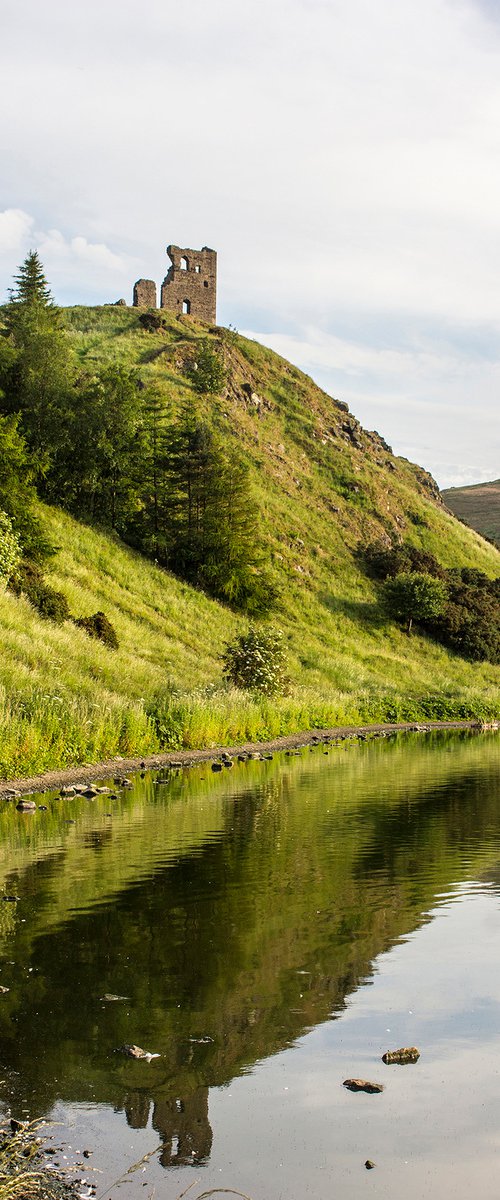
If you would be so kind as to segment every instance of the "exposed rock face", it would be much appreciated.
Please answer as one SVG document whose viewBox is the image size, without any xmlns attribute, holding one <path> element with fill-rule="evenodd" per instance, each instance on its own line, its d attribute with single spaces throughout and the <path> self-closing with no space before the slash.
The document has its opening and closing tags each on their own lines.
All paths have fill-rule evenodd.
<svg viewBox="0 0 500 1200">
<path fill-rule="evenodd" d="M 186 314 L 214 325 L 216 318 L 216 287 L 217 255 L 215 251 L 205 246 L 201 251 L 170 245 L 166 249 L 171 265 L 161 287 L 161 307 L 179 315 Z"/>
<path fill-rule="evenodd" d="M 133 306 L 144 308 L 157 308 L 157 303 L 156 284 L 153 280 L 140 279 L 134 284 L 133 295 Z"/>
</svg>

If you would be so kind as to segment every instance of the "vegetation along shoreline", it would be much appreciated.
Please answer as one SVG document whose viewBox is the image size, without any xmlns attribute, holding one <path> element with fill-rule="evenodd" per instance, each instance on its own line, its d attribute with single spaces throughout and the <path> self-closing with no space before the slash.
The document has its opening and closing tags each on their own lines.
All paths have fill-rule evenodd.
<svg viewBox="0 0 500 1200">
<path fill-rule="evenodd" d="M 500 721 L 483 722 L 469 719 L 465 720 L 434 721 L 425 723 L 405 722 L 382 724 L 339 726 L 334 728 L 305 731 L 280 737 L 264 742 L 249 742 L 236 746 L 170 752 L 137 758 L 124 758 L 119 756 L 107 761 L 62 769 L 22 778 L 0 781 L 0 799 L 13 799 L 34 792 L 56 790 L 60 787 L 95 781 L 120 774 L 145 770 L 152 770 L 166 766 L 172 768 L 188 768 L 204 762 L 218 763 L 223 758 L 228 762 L 239 756 L 258 759 L 262 756 L 276 752 L 330 744 L 350 738 L 366 739 L 391 735 L 398 733 L 456 730 L 476 730 L 480 732 L 500 729 Z"/>
</svg>

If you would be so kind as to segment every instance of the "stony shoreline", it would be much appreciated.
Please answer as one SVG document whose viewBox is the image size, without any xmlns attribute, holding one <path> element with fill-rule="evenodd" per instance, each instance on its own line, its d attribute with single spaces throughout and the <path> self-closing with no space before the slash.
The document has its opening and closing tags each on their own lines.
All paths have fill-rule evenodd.
<svg viewBox="0 0 500 1200">
<path fill-rule="evenodd" d="M 400 732 L 430 732 L 434 730 L 499 729 L 498 721 L 485 724 L 475 719 L 450 721 L 410 722 L 335 727 L 328 729 L 316 729 L 280 737 L 267 742 L 242 744 L 237 746 L 213 747 L 204 749 L 164 752 L 142 758 L 128 758 L 117 756 L 107 761 L 64 768 L 29 777 L 0 781 L 0 799 L 10 799 L 30 793 L 56 790 L 61 787 L 78 783 L 98 781 L 115 775 L 143 770 L 151 770 L 175 765 L 188 767 L 195 764 L 218 759 L 222 756 L 234 758 L 240 755 L 258 755 L 335 741 L 348 737 L 366 738 L 372 736 L 382 737 Z"/>
</svg>

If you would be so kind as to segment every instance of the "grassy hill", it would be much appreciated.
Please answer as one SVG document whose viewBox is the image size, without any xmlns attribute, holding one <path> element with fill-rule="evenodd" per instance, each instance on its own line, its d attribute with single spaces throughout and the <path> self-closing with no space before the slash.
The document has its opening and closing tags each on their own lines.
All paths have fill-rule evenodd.
<svg viewBox="0 0 500 1200">
<path fill-rule="evenodd" d="M 500 479 L 493 481 L 469 486 L 445 489 L 442 493 L 443 500 L 449 509 L 459 518 L 481 534 L 500 543 Z"/>
<path fill-rule="evenodd" d="M 202 409 L 228 444 L 235 445 L 250 467 L 275 581 L 283 599 L 275 620 L 284 631 L 290 657 L 291 692 L 280 701 L 258 700 L 223 685 L 220 656 L 225 642 L 246 627 L 247 621 L 137 555 L 112 535 L 83 526 L 58 509 L 41 508 L 49 535 L 59 550 L 50 564 L 49 582 L 64 592 L 75 617 L 103 610 L 117 630 L 121 648 L 113 652 L 68 622 L 60 626 L 41 620 L 25 599 L 0 593 L 0 629 L 4 651 L 0 664 L 0 776 L 96 760 L 112 754 L 151 753 L 164 746 L 223 744 L 347 721 L 492 714 L 498 712 L 500 669 L 489 663 L 469 663 L 417 632 L 410 640 L 399 627 L 380 618 L 376 584 L 367 576 L 357 553 L 359 545 L 381 537 L 399 536 L 434 553 L 444 566 L 475 566 L 493 577 L 500 574 L 500 554 L 480 536 L 462 525 L 444 508 L 435 482 L 422 469 L 394 456 L 380 434 L 365 432 L 344 404 L 329 397 L 300 371 L 259 344 L 217 327 L 208 335 L 223 353 L 229 379 L 221 397 L 197 397 L 185 372 L 186 361 L 208 330 L 189 319 L 165 316 L 165 328 L 152 334 L 140 327 L 138 310 L 119 307 L 66 309 L 71 339 L 83 371 L 111 362 L 135 367 L 146 384 L 154 383 L 172 414 L 187 402 Z M 162 712 L 161 738 L 153 715 Z"/>
</svg>

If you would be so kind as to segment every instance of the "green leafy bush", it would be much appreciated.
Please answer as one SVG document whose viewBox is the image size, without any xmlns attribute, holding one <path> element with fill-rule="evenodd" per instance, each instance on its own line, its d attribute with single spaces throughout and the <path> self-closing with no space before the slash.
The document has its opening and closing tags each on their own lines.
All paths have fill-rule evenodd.
<svg viewBox="0 0 500 1200">
<path fill-rule="evenodd" d="M 281 631 L 275 628 L 259 628 L 251 625 L 247 632 L 226 646 L 222 656 L 225 678 L 239 688 L 258 692 L 269 696 L 283 693 L 287 690 L 288 680 L 286 673 L 286 658 L 282 643 L 283 635 Z"/>
<path fill-rule="evenodd" d="M 98 639 L 111 649 L 118 649 L 119 645 L 119 641 L 115 629 L 107 617 L 101 610 L 88 617 L 76 618 L 74 621 L 75 625 L 82 629 L 91 637 Z"/>
<path fill-rule="evenodd" d="M 9 582 L 9 588 L 17 595 L 24 595 L 36 609 L 43 618 L 52 620 L 59 624 L 69 619 L 71 615 L 66 597 L 61 593 L 50 587 L 45 581 L 41 570 L 38 565 L 28 560 L 21 560 Z"/>
<path fill-rule="evenodd" d="M 220 354 L 207 340 L 196 353 L 196 357 L 189 365 L 187 372 L 197 392 L 201 394 L 217 394 L 221 391 L 226 379 L 226 371 Z"/>
<path fill-rule="evenodd" d="M 14 531 L 11 519 L 4 511 L 0 510 L 0 587 L 5 586 L 17 567 L 21 557 L 21 553 L 20 540 L 18 534 Z"/>
<path fill-rule="evenodd" d="M 422 572 L 401 572 L 394 578 L 386 579 L 382 591 L 382 600 L 388 614 L 406 624 L 407 632 L 411 632 L 413 620 L 424 621 L 439 617 L 445 608 L 447 599 L 447 590 L 443 581 Z"/>
</svg>

